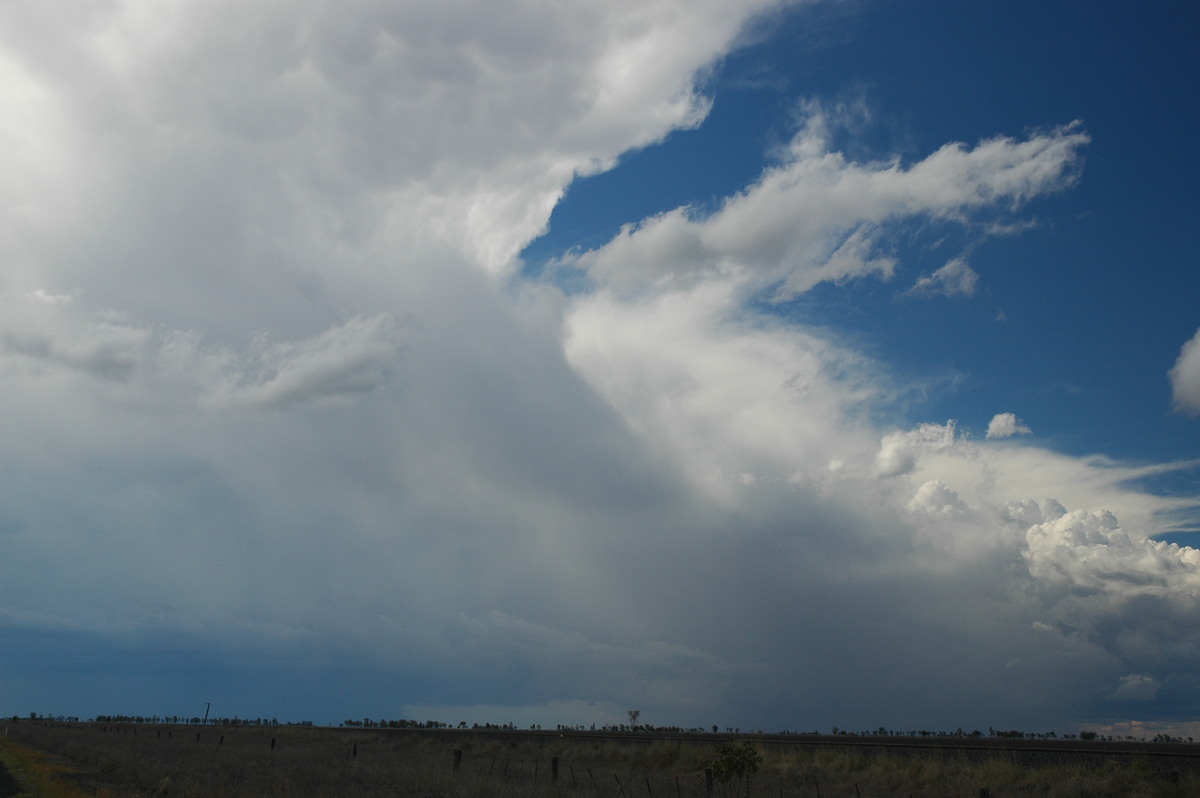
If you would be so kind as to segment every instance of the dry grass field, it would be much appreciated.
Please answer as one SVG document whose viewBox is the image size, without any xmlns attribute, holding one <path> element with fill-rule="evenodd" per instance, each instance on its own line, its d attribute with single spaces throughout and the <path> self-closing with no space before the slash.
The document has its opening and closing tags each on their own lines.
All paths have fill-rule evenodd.
<svg viewBox="0 0 1200 798">
<path fill-rule="evenodd" d="M 0 797 L 57 798 L 137 796 L 300 797 L 378 796 L 457 797 L 489 796 L 655 798 L 703 798 L 709 794 L 704 771 L 718 755 L 721 743 L 653 737 L 621 740 L 583 734 L 393 730 L 354 730 L 290 727 L 174 726 L 20 721 L 9 725 L 0 742 L 0 757 L 17 784 L 7 787 L 0 776 Z M 1157 758 L 1054 755 L 1026 757 L 1003 751 L 960 752 L 936 748 L 899 751 L 849 746 L 757 742 L 752 739 L 734 744 L 741 751 L 747 743 L 761 758 L 753 775 L 713 781 L 712 796 L 847 798 L 965 798 L 1023 796 L 1058 798 L 1162 796 L 1200 796 L 1200 779 L 1193 770 Z"/>
</svg>

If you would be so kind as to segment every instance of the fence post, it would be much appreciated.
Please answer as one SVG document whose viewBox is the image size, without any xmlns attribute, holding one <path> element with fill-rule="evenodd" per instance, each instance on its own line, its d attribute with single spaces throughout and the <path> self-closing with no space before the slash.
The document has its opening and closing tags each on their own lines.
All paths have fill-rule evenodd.
<svg viewBox="0 0 1200 798">
<path fill-rule="evenodd" d="M 711 768 L 706 768 L 705 771 L 706 793 L 706 798 L 712 798 L 713 792 L 713 773 Z"/>
<path fill-rule="evenodd" d="M 559 757 L 552 757 L 551 762 L 551 774 L 552 782 L 557 783 L 559 772 Z"/>
<path fill-rule="evenodd" d="M 460 767 L 463 753 L 462 749 L 454 749 L 453 754 L 453 760 L 452 771 L 458 771 Z"/>
</svg>

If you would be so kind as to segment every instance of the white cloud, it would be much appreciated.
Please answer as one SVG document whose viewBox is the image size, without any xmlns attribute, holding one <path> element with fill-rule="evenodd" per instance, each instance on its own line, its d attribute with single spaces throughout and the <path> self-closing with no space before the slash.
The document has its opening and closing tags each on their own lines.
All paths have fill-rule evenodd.
<svg viewBox="0 0 1200 798">
<path fill-rule="evenodd" d="M 1144 538 L 1131 537 L 1119 527 L 1116 517 L 1107 511 L 1075 510 L 1032 526 L 1025 532 L 1027 545 L 1025 553 L 1032 574 L 1044 585 L 1066 583 L 1073 589 L 1090 592 L 1099 591 L 1110 596 L 1150 595 L 1164 598 L 1172 591 L 1183 591 L 1192 596 L 1200 585 L 1200 551 Z"/>
<path fill-rule="evenodd" d="M 597 282 L 627 290 L 656 286 L 663 290 L 718 275 L 736 275 L 757 281 L 780 282 L 779 297 L 790 298 L 826 281 L 840 282 L 873 274 L 890 277 L 897 260 L 877 251 L 880 227 L 916 217 L 963 221 L 971 212 L 986 207 L 1014 209 L 1035 196 L 1068 187 L 1077 176 L 1081 150 L 1090 138 L 1073 124 L 1033 136 L 1023 142 L 1004 137 L 983 141 L 971 150 L 960 144 L 947 145 L 909 167 L 895 161 L 859 164 L 830 149 L 824 131 L 824 111 L 813 106 L 809 120 L 793 140 L 785 163 L 766 172 L 755 185 L 728 199 L 711 217 L 699 218 L 690 208 L 680 208 L 627 227 L 608 245 L 574 258 Z M 945 271 L 940 287 L 963 290 L 974 272 L 962 263 Z"/>
<path fill-rule="evenodd" d="M 931 515 L 952 518 L 959 515 L 968 509 L 966 504 L 960 499 L 956 492 L 948 488 L 942 480 L 930 480 L 922 485 L 906 506 L 910 511 L 923 513 Z"/>
<path fill-rule="evenodd" d="M 1169 373 L 1172 386 L 1172 394 L 1176 409 L 1195 415 L 1200 412 L 1200 329 L 1194 336 L 1184 344 L 1174 366 Z"/>
<path fill-rule="evenodd" d="M 396 358 L 399 341 L 394 321 L 387 313 L 370 318 L 357 318 L 302 342 L 272 344 L 262 338 L 256 343 L 255 362 L 240 373 L 227 375 L 228 386 L 211 398 L 218 404 L 228 403 L 277 408 L 301 403 L 334 401 L 365 393 L 383 384 Z"/>
<path fill-rule="evenodd" d="M 1019 419 L 1015 414 L 1006 412 L 995 415 L 989 423 L 986 435 L 988 439 L 999 439 L 1011 437 L 1017 435 L 1025 435 L 1032 434 L 1032 430 Z"/>
<path fill-rule="evenodd" d="M 715 496 L 722 495 L 745 474 L 784 479 L 797 472 L 809 474 L 841 453 L 831 438 L 831 429 L 853 426 L 855 411 L 884 388 L 874 380 L 875 365 L 848 349 L 777 323 L 739 318 L 736 281 L 716 279 L 687 291 L 664 293 L 629 304 L 608 291 L 576 297 L 567 318 L 566 353 L 572 364 L 640 437 L 670 455 L 682 472 Z"/>
<path fill-rule="evenodd" d="M 571 296 L 512 274 L 513 256 L 543 227 L 567 183 L 704 116 L 696 73 L 723 55 L 766 1 L 394 4 L 389 2 L 181 3 L 10 4 L 0 7 L 0 129 L 11 164 L 0 179 L 0 247 L 0 412 L 17 422 L 0 429 L 0 623 L 88 644 L 88 651 L 156 652 L 173 639 L 190 654 L 221 651 L 220 676 L 187 674 L 209 685 L 266 664 L 247 702 L 301 674 L 323 682 L 352 658 L 377 681 L 336 695 L 341 716 L 381 712 L 378 685 L 420 684 L 414 707 L 641 707 L 654 722 L 709 722 L 747 711 L 783 727 L 812 714 L 888 722 L 978 700 L 980 682 L 995 685 L 993 706 L 1063 715 L 1107 692 L 1127 673 L 1150 679 L 1186 668 L 1195 625 L 1195 551 L 1147 541 L 1193 506 L 1132 487 L 1151 468 L 972 440 L 953 425 L 895 422 L 905 387 L 849 340 L 754 311 L 743 299 L 766 286 L 789 296 L 821 283 L 890 276 L 902 267 L 887 243 L 897 226 L 1013 214 L 1027 201 L 1073 183 L 1087 136 L 1075 127 L 943 147 L 916 161 L 858 162 L 830 147 L 831 114 L 813 103 L 784 160 L 704 219 L 683 208 L 635 224 L 579 260 L 593 288 Z M 122 696 L 96 693 L 140 657 L 104 655 L 90 674 L 42 684 L 109 709 Z M 942 290 L 965 286 L 966 265 L 929 280 Z M 1016 416 L 1000 414 L 991 429 L 1022 431 Z"/>
<path fill-rule="evenodd" d="M 882 439 L 880 447 L 875 459 L 877 473 L 883 477 L 898 476 L 910 473 L 915 469 L 917 461 L 917 449 L 933 447 L 943 450 L 954 446 L 956 438 L 956 422 L 950 421 L 944 426 L 925 424 L 910 432 L 891 432 Z"/>
<path fill-rule="evenodd" d="M 238 10 L 239 26 L 228 26 L 228 3 L 181 3 L 156 11 L 118 3 L 94 3 L 77 31 L 54 20 L 75 15 L 48 2 L 35 9 L 8 7 L 1 14 L 8 109 L 0 134 L 18 143 L 5 148 L 13 162 L 0 189 L 5 206 L 26 209 L 5 219 L 5 255 L 51 293 L 79 292 L 94 306 L 119 308 L 143 322 L 248 338 L 268 328 L 301 338 L 375 307 L 328 311 L 371 291 L 385 304 L 400 274 L 452 250 L 493 272 L 505 272 L 522 246 L 544 228 L 556 201 L 576 174 L 595 172 L 631 149 L 702 120 L 708 102 L 693 89 L 695 74 L 735 40 L 747 18 L 776 4 L 762 0 L 699 3 L 683 8 L 671 0 L 635 3 L 577 3 L 565 8 L 535 0 L 502 9 L 454 1 L 427 8 L 360 0 L 339 6 L 308 0 L 295 4 L 259 3 Z M 392 265 L 386 272 L 372 265 L 385 256 Z M 72 236 L 54 235 L 69 222 Z"/>
<path fill-rule="evenodd" d="M 909 291 L 909 294 L 919 296 L 953 296 L 958 295 L 973 296 L 980 276 L 963 259 L 953 259 L 929 275 L 920 277 Z"/>
</svg>

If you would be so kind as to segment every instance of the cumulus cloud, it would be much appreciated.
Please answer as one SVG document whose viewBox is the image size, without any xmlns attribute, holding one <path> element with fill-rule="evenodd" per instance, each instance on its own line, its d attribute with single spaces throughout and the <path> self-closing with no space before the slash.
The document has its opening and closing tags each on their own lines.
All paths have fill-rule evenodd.
<svg viewBox="0 0 1200 798">
<path fill-rule="evenodd" d="M 408 708 L 523 708 L 530 714 L 640 705 L 655 722 L 709 725 L 715 719 L 793 727 L 802 720 L 939 725 L 948 710 L 1062 719 L 1114 691 L 1166 693 L 1194 670 L 1197 552 L 1151 541 L 1195 506 L 1135 487 L 1154 468 L 971 439 L 954 424 L 899 421 L 905 387 L 853 343 L 746 304 L 755 292 L 794 297 L 818 284 L 889 277 L 904 267 L 887 243 L 899 227 L 1018 215 L 1026 202 L 1073 184 L 1088 137 L 1078 126 L 941 147 L 916 160 L 857 161 L 831 146 L 831 112 L 813 102 L 781 161 L 705 217 L 685 207 L 631 223 L 604 246 L 563 260 L 588 270 L 589 290 L 572 294 L 521 279 L 511 268 L 570 182 L 705 116 L 697 73 L 726 53 L 766 1 L 409 4 L 304 2 L 239 5 L 233 29 L 229 3 L 93 4 L 82 17 L 68 2 L 0 7 L 0 70 L 8 159 L 0 194 L 9 212 L 0 221 L 0 413 L 22 422 L 0 429 L 0 626 L 20 639 L 27 700 L 86 715 L 128 700 L 149 714 L 178 706 L 179 681 L 158 689 L 126 671 L 128 661 L 187 665 L 181 677 L 271 714 L 402 716 Z M 929 279 L 930 290 L 963 290 L 966 264 Z M 89 651 L 86 674 L 46 671 L 73 651 Z M 1017 417 L 1001 413 L 988 438 L 1024 431 Z M 297 694 L 293 684 L 351 685 Z M 362 679 L 335 678 L 353 660 Z"/>
<path fill-rule="evenodd" d="M 945 450 L 954 446 L 956 438 L 956 422 L 950 421 L 944 426 L 933 424 L 923 424 L 914 430 L 906 432 L 897 431 L 890 433 L 884 437 L 875 458 L 877 473 L 881 476 L 897 476 L 909 473 L 916 467 L 918 450 L 932 448 Z"/>
<path fill-rule="evenodd" d="M 1090 139 L 1077 125 L 1067 125 L 1020 141 L 1008 138 L 986 139 L 971 149 L 961 144 L 947 145 L 916 163 L 859 163 L 830 148 L 822 108 L 813 105 L 810 116 L 791 143 L 783 163 L 763 174 L 757 183 L 727 201 L 713 214 L 703 218 L 690 208 L 680 208 L 624 228 L 611 243 L 572 259 L 597 281 L 624 289 L 654 286 L 667 288 L 716 275 L 741 275 L 757 281 L 779 282 L 778 297 L 790 298 L 824 282 L 842 282 L 871 275 L 891 277 L 897 260 L 880 250 L 879 235 L 889 224 L 916 217 L 960 221 L 981 208 L 1015 209 L 1034 196 L 1066 188 L 1077 178 L 1082 148 Z M 955 261 L 930 288 L 966 292 L 975 285 L 965 262 Z"/>
<path fill-rule="evenodd" d="M 919 278 L 908 293 L 917 296 L 953 296 L 958 295 L 973 296 L 980 276 L 963 259 L 953 259 L 933 273 Z"/>
<path fill-rule="evenodd" d="M 699 485 L 719 496 L 744 474 L 788 478 L 795 470 L 807 475 L 844 452 L 829 444 L 829 424 L 846 423 L 882 389 L 874 380 L 875 364 L 844 347 L 778 324 L 739 320 L 736 282 L 712 281 L 688 291 L 651 296 L 629 304 L 608 291 L 577 297 L 567 319 L 566 354 L 573 366 L 621 415 L 629 427 L 667 453 Z"/>
<path fill-rule="evenodd" d="M 989 423 L 986 434 L 988 439 L 999 439 L 1011 437 L 1017 435 L 1025 435 L 1032 434 L 1032 430 L 1019 419 L 1015 414 L 1006 412 L 995 415 Z"/>
<path fill-rule="evenodd" d="M 945 517 L 954 517 L 967 509 L 966 505 L 959 497 L 956 492 L 952 490 L 941 480 L 932 480 L 922 484 L 907 506 L 910 511 Z"/>
<path fill-rule="evenodd" d="M 1042 523 L 1032 525 L 1025 532 L 1027 546 L 1025 550 L 1031 573 L 1044 585 L 1065 584 L 1076 590 L 1092 592 L 1101 589 L 1111 596 L 1154 595 L 1162 598 L 1169 590 L 1184 589 L 1193 594 L 1200 581 L 1200 551 L 1144 538 L 1133 538 L 1119 527 L 1116 517 L 1107 511 L 1074 510 L 1050 517 Z"/>
<path fill-rule="evenodd" d="M 1169 373 L 1172 389 L 1173 400 L 1177 409 L 1195 415 L 1200 412 L 1200 329 L 1196 334 L 1184 344 L 1174 366 Z"/>
</svg>

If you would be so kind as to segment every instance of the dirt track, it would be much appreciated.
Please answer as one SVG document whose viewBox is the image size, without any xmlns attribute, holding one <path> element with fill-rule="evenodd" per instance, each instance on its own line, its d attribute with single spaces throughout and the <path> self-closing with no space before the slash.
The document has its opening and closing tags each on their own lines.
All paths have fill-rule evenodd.
<svg viewBox="0 0 1200 798">
<path fill-rule="evenodd" d="M 9 772 L 2 762 L 0 764 L 0 798 L 11 798 L 20 794 L 22 790 L 19 784 Z"/>
</svg>

